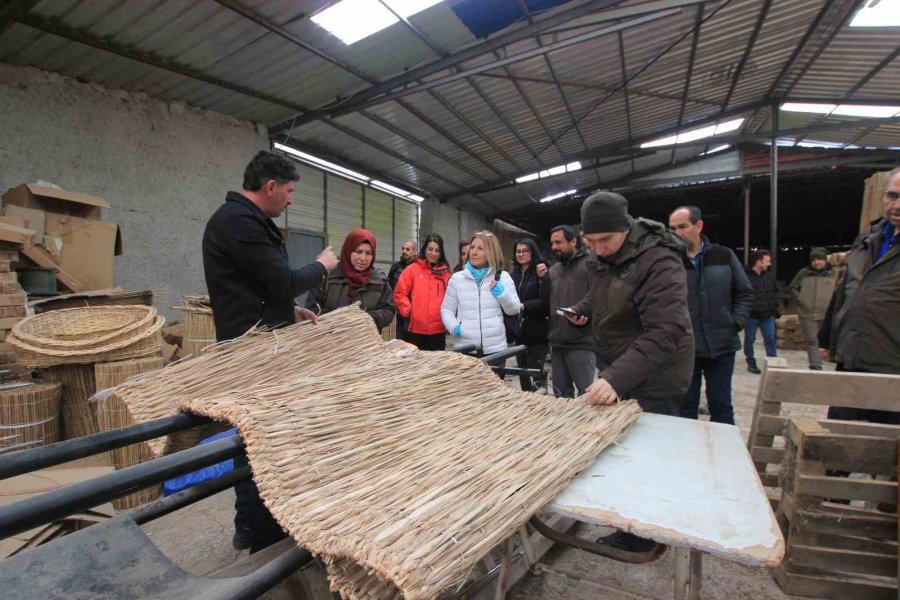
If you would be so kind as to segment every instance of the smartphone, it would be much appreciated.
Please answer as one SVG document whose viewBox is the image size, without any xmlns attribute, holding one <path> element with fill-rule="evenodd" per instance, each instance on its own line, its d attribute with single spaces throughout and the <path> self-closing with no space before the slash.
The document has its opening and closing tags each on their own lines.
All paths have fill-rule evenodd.
<svg viewBox="0 0 900 600">
<path fill-rule="evenodd" d="M 564 307 L 557 307 L 556 310 L 557 315 L 561 316 L 565 316 L 567 315 L 575 317 L 579 316 L 578 313 L 570 308 Z"/>
</svg>

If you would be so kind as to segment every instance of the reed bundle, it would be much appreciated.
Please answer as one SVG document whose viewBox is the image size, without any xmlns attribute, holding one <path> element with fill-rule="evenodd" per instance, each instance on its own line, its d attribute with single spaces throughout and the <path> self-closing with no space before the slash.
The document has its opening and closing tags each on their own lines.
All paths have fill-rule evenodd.
<svg viewBox="0 0 900 600">
<path fill-rule="evenodd" d="M 24 449 L 44 445 L 48 445 L 59 441 L 59 417 L 61 384 L 55 383 L 20 382 L 6 385 L 0 391 L 0 448 L 6 449 L 17 448 Z"/>
<path fill-rule="evenodd" d="M 184 319 L 184 331 L 182 340 L 182 354 L 185 358 L 190 357 L 196 357 L 200 355 L 203 349 L 216 343 L 216 329 L 212 313 L 190 312 L 186 312 Z"/>
<path fill-rule="evenodd" d="M 230 422 L 240 428 L 260 493 L 270 511 L 298 543 L 327 560 L 332 589 L 349 599 L 432 598 L 463 581 L 486 552 L 514 533 L 608 445 L 618 440 L 641 412 L 633 401 L 602 408 L 588 406 L 583 400 L 554 399 L 512 389 L 474 358 L 443 352 L 400 355 L 387 351 L 369 315 L 354 306 L 327 314 L 316 326 L 306 323 L 221 344 L 198 358 L 123 384 L 116 391 L 139 422 L 183 410 Z M 164 444 L 156 440 L 156 451 L 178 449 L 177 435 Z"/>
<path fill-rule="evenodd" d="M 97 364 L 94 368 L 97 391 L 114 387 L 135 376 L 162 368 L 164 360 L 160 357 L 149 357 L 139 359 Z M 123 428 L 135 423 L 123 401 L 114 393 L 99 398 L 95 405 L 98 424 L 100 431 Z M 152 459 L 153 455 L 146 441 L 110 451 L 109 456 L 116 469 L 122 469 Z M 118 510 L 125 510 L 139 506 L 161 497 L 162 485 L 158 484 L 113 500 L 112 504 Z"/>
<path fill-rule="evenodd" d="M 97 418 L 93 405 L 89 400 L 94 394 L 96 390 L 94 371 L 94 366 L 90 364 L 63 364 L 44 368 L 42 372 L 45 380 L 62 384 L 62 390 L 60 402 L 60 416 L 63 439 L 70 439 L 98 433 L 99 429 Z"/>
</svg>

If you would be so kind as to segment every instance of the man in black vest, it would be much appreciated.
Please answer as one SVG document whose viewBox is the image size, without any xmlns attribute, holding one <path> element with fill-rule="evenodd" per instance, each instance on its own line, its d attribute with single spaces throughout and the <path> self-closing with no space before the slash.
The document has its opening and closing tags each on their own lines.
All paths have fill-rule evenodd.
<svg viewBox="0 0 900 600">
<path fill-rule="evenodd" d="M 205 278 L 210 296 L 218 341 L 229 340 L 243 335 L 256 324 L 272 328 L 282 327 L 307 318 L 316 319 L 307 311 L 294 306 L 294 298 L 318 285 L 326 273 L 337 266 L 337 259 L 330 246 L 317 255 L 315 262 L 295 270 L 290 269 L 283 237 L 271 218 L 279 217 L 292 201 L 292 194 L 299 175 L 291 162 L 277 154 L 261 150 L 245 168 L 242 192 L 229 191 L 224 202 L 206 224 L 202 245 Z M 250 548 L 254 553 L 284 536 L 280 527 L 263 504 L 251 479 L 235 485 L 235 535 L 232 543 L 237 549 Z M 246 455 L 234 458 L 235 469 L 248 465 Z"/>
</svg>

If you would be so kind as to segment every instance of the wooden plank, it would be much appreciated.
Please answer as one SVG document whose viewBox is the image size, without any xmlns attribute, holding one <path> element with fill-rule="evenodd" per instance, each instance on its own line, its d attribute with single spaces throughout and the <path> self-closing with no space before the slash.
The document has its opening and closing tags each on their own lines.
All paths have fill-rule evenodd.
<svg viewBox="0 0 900 600">
<path fill-rule="evenodd" d="M 887 410 L 896 410 L 900 376 L 867 373 L 816 371 L 789 369 L 772 369 L 766 373 L 771 380 L 773 392 L 780 401 L 785 402 L 826 406 L 835 406 Z"/>
<path fill-rule="evenodd" d="M 897 523 L 893 515 L 858 509 L 862 514 L 854 514 L 850 512 L 842 512 L 827 505 L 823 505 L 821 509 L 796 511 L 792 508 L 789 494 L 784 496 L 783 503 L 785 507 L 784 513 L 789 521 L 802 523 L 803 528 L 817 533 L 867 537 L 881 539 L 896 539 L 898 531 Z"/>
<path fill-rule="evenodd" d="M 781 463 L 784 455 L 784 449 L 780 448 L 752 447 L 751 455 L 755 463 L 758 462 L 762 462 L 776 465 Z"/>
<path fill-rule="evenodd" d="M 759 434 L 769 436 L 783 436 L 789 419 L 785 417 L 773 415 L 768 415 L 760 414 L 757 426 Z"/>
<path fill-rule="evenodd" d="M 779 478 L 778 474 L 772 473 L 763 473 L 759 475 L 761 483 L 764 487 L 773 488 L 779 488 Z"/>
<path fill-rule="evenodd" d="M 675 600 L 700 600 L 702 585 L 702 553 L 688 548 L 673 547 L 674 559 L 675 587 L 674 594 Z"/>
<path fill-rule="evenodd" d="M 831 572 L 835 572 L 892 577 L 896 577 L 896 556 L 856 551 L 817 547 L 796 544 L 792 544 L 790 554 L 788 570 L 795 566 L 806 566 Z"/>
<path fill-rule="evenodd" d="M 831 469 L 862 473 L 892 476 L 896 474 L 897 466 L 895 452 L 897 439 L 831 434 L 808 435 L 801 450 L 801 459 L 820 461 Z M 900 427 L 895 428 L 900 432 Z"/>
<path fill-rule="evenodd" d="M 894 503 L 897 497 L 896 482 L 814 475 L 798 474 L 797 495 L 812 496 L 850 500 L 861 500 L 873 502 Z"/>
<path fill-rule="evenodd" d="M 785 593 L 813 597 L 826 598 L 830 600 L 897 600 L 897 592 L 896 583 L 892 584 L 888 582 L 819 574 L 805 574 L 788 572 L 788 567 L 782 566 L 774 571 L 776 581 Z"/>
<path fill-rule="evenodd" d="M 900 440 L 900 426 L 860 421 L 820 420 L 819 423 L 828 431 L 834 434 L 857 436 L 868 436 Z"/>
<path fill-rule="evenodd" d="M 845 550 L 889 556 L 893 561 L 896 557 L 898 547 L 896 541 L 886 541 L 882 539 L 872 539 L 865 537 L 828 533 L 815 532 L 818 547 L 839 550 Z M 807 545 L 806 530 L 792 540 L 795 544 Z M 808 529 L 804 523 L 803 530 Z"/>
<path fill-rule="evenodd" d="M 20 251 L 39 266 L 47 268 L 53 268 L 57 269 L 56 278 L 69 289 L 74 292 L 79 292 L 84 290 L 84 286 L 70 274 L 62 268 L 58 262 L 43 248 L 38 246 L 22 246 Z"/>
</svg>

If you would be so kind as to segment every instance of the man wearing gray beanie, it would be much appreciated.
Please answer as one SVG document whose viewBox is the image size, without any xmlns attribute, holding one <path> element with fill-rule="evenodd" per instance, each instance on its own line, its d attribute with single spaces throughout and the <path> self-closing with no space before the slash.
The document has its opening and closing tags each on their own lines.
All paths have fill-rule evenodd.
<svg viewBox="0 0 900 600">
<path fill-rule="evenodd" d="M 826 248 L 816 247 L 810 252 L 810 264 L 798 272 L 790 284 L 790 288 L 798 302 L 798 314 L 807 351 L 810 370 L 823 371 L 822 360 L 818 347 L 819 331 L 835 288 L 837 276 L 832 266 L 828 261 L 828 252 Z"/>
<path fill-rule="evenodd" d="M 581 212 L 583 236 L 596 255 L 589 263 L 590 293 L 574 309 L 578 316 L 566 316 L 575 325 L 590 323 L 599 359 L 606 365 L 585 395 L 591 404 L 610 404 L 618 398 L 635 398 L 645 412 L 679 416 L 681 401 L 690 383 L 693 369 L 694 339 L 687 302 L 686 251 L 685 244 L 660 223 L 630 216 L 626 199 L 618 193 L 597 192 L 584 201 Z M 616 532 L 597 541 L 629 551 L 645 552 L 654 549 L 654 542 L 623 532 Z"/>
</svg>

